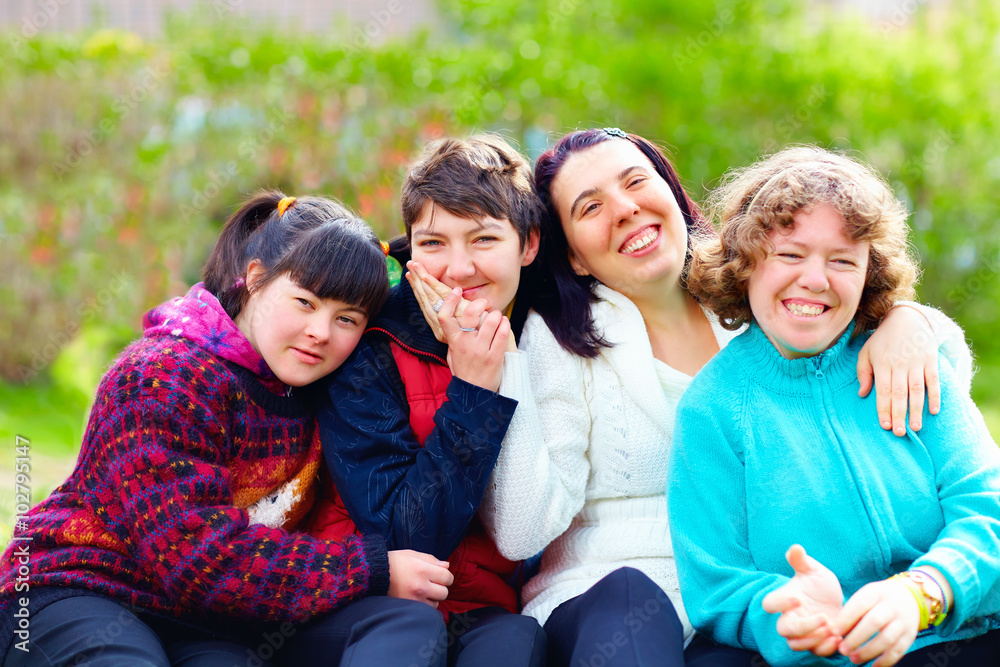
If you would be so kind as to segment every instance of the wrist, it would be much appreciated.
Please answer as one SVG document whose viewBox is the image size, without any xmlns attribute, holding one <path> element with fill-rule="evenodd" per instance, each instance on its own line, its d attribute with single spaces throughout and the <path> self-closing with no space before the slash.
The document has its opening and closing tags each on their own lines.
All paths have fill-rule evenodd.
<svg viewBox="0 0 1000 667">
<path fill-rule="evenodd" d="M 943 588 L 932 576 L 922 570 L 908 570 L 895 575 L 889 579 L 897 581 L 906 587 L 917 604 L 919 612 L 918 632 L 933 626 L 939 626 L 948 614 L 947 603 Z"/>
<path fill-rule="evenodd" d="M 906 308 L 917 313 L 922 317 L 931 333 L 934 334 L 934 328 L 928 316 L 917 304 L 912 302 L 901 301 L 899 302 L 895 302 L 890 311 L 900 308 Z"/>
</svg>

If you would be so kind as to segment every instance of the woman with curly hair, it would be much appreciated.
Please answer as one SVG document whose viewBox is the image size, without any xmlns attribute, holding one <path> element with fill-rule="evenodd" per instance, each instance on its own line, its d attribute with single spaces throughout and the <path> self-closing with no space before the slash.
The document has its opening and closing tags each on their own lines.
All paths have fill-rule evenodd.
<svg viewBox="0 0 1000 667">
<path fill-rule="evenodd" d="M 729 330 L 750 326 L 701 370 L 680 402 L 675 442 L 670 457 L 668 501 L 682 595 L 693 626 L 719 643 L 760 652 L 770 666 L 862 664 L 923 666 L 944 655 L 950 665 L 986 665 L 1000 662 L 1000 457 L 965 384 L 943 363 L 940 369 L 942 406 L 937 415 L 923 414 L 923 428 L 897 440 L 877 426 L 875 401 L 855 391 L 858 352 L 897 300 L 911 298 L 918 271 L 909 251 L 906 209 L 874 170 L 850 158 L 813 147 L 788 148 L 730 176 L 714 196 L 714 211 L 721 222 L 721 237 L 696 250 L 688 280 L 689 291 Z"/>
</svg>

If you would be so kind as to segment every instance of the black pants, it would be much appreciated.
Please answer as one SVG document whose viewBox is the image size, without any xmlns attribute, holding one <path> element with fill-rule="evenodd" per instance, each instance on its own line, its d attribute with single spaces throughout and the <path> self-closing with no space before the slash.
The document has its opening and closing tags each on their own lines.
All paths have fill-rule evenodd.
<svg viewBox="0 0 1000 667">
<path fill-rule="evenodd" d="M 373 597 L 361 600 L 302 626 L 278 657 L 279 663 L 291 667 L 304 667 L 340 664 L 361 667 L 389 665 L 416 667 L 453 665 L 459 667 L 544 667 L 546 650 L 545 634 L 536 620 L 495 607 L 484 608 L 461 614 L 452 614 L 446 629 L 440 613 L 426 605 L 411 606 L 401 615 L 395 608 L 386 612 L 384 598 Z M 342 662 L 325 662 L 324 657 L 342 655 Z"/>
<path fill-rule="evenodd" d="M 426 604 L 382 596 L 365 598 L 299 626 L 284 622 L 260 633 L 247 633 L 239 640 L 223 640 L 195 628 L 184 627 L 134 612 L 111 599 L 90 596 L 67 598 L 44 607 L 32 617 L 30 641 L 27 652 L 11 646 L 4 667 L 50 666 L 85 667 L 172 667 L 273 667 L 282 663 L 299 666 L 380 665 L 407 667 L 444 667 L 447 656 L 419 655 L 422 647 L 444 641 L 446 630 L 440 613 Z"/>
<path fill-rule="evenodd" d="M 702 637 L 696 637 L 685 652 L 682 625 L 669 599 L 663 591 L 643 573 L 632 568 L 621 568 L 603 578 L 585 593 L 562 604 L 553 611 L 544 626 L 549 646 L 549 664 L 555 667 L 629 667 L 634 666 L 681 667 L 759 667 L 761 661 L 752 662 L 755 654 L 744 650 L 719 646 Z"/>
</svg>

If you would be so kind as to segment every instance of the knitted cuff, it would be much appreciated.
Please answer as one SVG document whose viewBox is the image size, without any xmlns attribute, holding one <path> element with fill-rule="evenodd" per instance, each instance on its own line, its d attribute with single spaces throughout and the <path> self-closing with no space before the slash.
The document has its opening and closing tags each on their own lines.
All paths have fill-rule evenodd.
<svg viewBox="0 0 1000 667">
<path fill-rule="evenodd" d="M 364 552 L 370 568 L 370 575 L 368 595 L 387 595 L 389 588 L 389 565 L 385 540 L 381 535 L 369 534 L 362 538 Z"/>
</svg>

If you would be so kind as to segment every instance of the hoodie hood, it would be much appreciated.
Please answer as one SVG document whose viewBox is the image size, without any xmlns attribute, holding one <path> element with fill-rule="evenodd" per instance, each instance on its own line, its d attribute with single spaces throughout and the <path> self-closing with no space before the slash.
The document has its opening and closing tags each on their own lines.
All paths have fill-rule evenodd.
<svg viewBox="0 0 1000 667">
<path fill-rule="evenodd" d="M 185 296 L 172 299 L 150 310 L 143 318 L 144 337 L 171 336 L 183 338 L 219 357 L 234 363 L 254 373 L 271 388 L 272 383 L 281 384 L 263 359 L 250 343 L 224 309 L 218 299 L 205 288 L 203 283 L 199 282 L 190 288 Z M 279 391 L 281 387 L 273 387 Z"/>
</svg>

